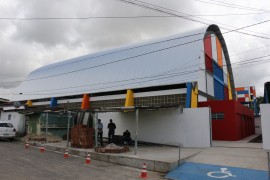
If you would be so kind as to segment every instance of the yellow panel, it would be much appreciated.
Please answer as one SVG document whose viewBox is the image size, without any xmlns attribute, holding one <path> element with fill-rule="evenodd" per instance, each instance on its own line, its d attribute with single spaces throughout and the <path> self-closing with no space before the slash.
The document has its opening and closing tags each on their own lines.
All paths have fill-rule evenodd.
<svg viewBox="0 0 270 180">
<path fill-rule="evenodd" d="M 135 106 L 134 105 L 134 94 L 132 90 L 127 90 L 126 99 L 125 103 L 125 107 Z"/>
<path fill-rule="evenodd" d="M 191 108 L 197 108 L 198 106 L 198 85 L 199 84 L 195 83 L 195 87 L 192 88 L 191 104 Z"/>
<path fill-rule="evenodd" d="M 231 87 L 229 74 L 227 75 L 228 77 L 228 90 L 229 96 L 229 100 L 230 100 L 234 99 L 232 98 L 232 94 Z"/>
<path fill-rule="evenodd" d="M 28 100 L 26 104 L 29 108 L 30 107 L 32 106 L 32 101 L 30 100 Z"/>
<path fill-rule="evenodd" d="M 218 65 L 222 67 L 223 66 L 222 53 L 222 48 L 220 43 L 217 37 L 216 39 L 216 43 L 217 51 Z"/>
</svg>

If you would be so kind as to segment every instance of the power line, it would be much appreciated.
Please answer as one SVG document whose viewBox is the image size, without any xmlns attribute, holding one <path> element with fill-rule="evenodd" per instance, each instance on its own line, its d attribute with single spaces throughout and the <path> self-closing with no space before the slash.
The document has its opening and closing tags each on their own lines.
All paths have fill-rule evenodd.
<svg viewBox="0 0 270 180">
<path fill-rule="evenodd" d="M 110 88 L 115 87 L 127 85 L 141 83 L 146 82 L 163 79 L 167 77 L 173 77 L 183 75 L 185 75 L 202 71 L 206 71 L 206 69 L 197 69 L 186 71 L 180 71 L 172 73 L 173 70 L 178 68 L 174 68 L 174 69 L 167 71 L 164 73 L 159 74 L 155 75 L 141 77 L 128 79 L 124 79 L 122 80 L 105 82 L 92 84 L 91 85 L 73 86 L 62 88 L 50 89 L 39 91 L 31 91 L 25 92 L 22 94 L 27 95 L 38 95 L 36 94 L 30 94 L 32 93 L 53 91 L 60 90 L 72 89 L 84 87 L 94 87 L 98 85 L 102 85 L 106 84 L 110 86 L 106 86 L 106 88 Z M 266 63 L 270 62 L 270 59 L 260 60 L 256 60 L 265 57 L 269 57 L 270 55 L 264 55 L 266 56 L 262 56 L 250 59 L 239 61 L 241 62 L 231 63 L 234 70 L 236 70 L 246 68 L 245 66 L 250 65 Z M 134 81 L 135 80 L 143 80 L 145 81 L 134 82 L 122 84 L 120 85 L 115 83 Z M 185 66 L 181 67 L 181 69 L 187 69 L 188 67 L 196 65 L 197 64 L 191 64 L 193 65 Z M 91 88 L 92 92 L 94 90 L 102 89 L 104 88 Z M 37 94 L 40 95 L 50 95 L 48 94 Z M 65 93 L 60 93 L 61 94 L 65 94 L 68 92 L 63 92 Z M 110 85 L 108 84 L 113 84 L 114 85 Z M 84 90 L 80 90 L 80 92 L 82 91 Z M 58 94 L 60 94 L 59 93 L 55 93 Z M 155 78 L 157 79 L 152 79 Z"/>
<path fill-rule="evenodd" d="M 24 80 L 25 81 L 30 81 L 44 79 L 53 77 L 60 76 L 73 73 L 82 71 L 107 65 L 124 61 L 139 57 L 166 50 L 177 47 L 182 46 L 199 41 L 203 40 L 203 38 L 201 38 L 191 41 L 190 41 L 172 46 L 167 47 L 152 51 L 147 52 L 142 54 L 140 54 L 133 56 L 112 61 L 93 66 L 83 68 L 75 70 L 57 74 L 53 75 L 45 76 L 37 78 L 28 79 Z M 252 25 L 244 26 L 246 27 L 237 28 L 236 30 L 242 29 L 253 26 L 263 23 L 268 22 L 266 21 L 264 22 L 260 22 Z M 21 81 L 8 81 L 4 82 L 0 82 L 1 83 L 16 83 L 23 82 Z M 233 32 L 235 30 L 233 30 L 229 31 L 222 34 Z M 192 34 L 191 36 L 200 34 L 202 33 Z M 163 41 L 168 41 L 174 39 L 173 37 L 172 39 L 166 40 Z M 158 43 L 160 42 L 156 42 L 154 43 Z M 58 66 L 62 66 L 62 63 L 61 65 Z M 180 38 L 179 36 L 178 39 Z M 114 53 L 116 52 L 111 52 Z M 105 55 L 100 55 L 103 56 Z M 185 37 L 187 37 L 186 35 Z M 81 59 L 80 61 L 82 61 Z"/>
<path fill-rule="evenodd" d="M 190 14 L 183 13 L 178 11 L 163 7 L 149 3 L 143 2 L 139 0 L 118 0 L 129 4 L 130 4 L 142 7 L 148 9 L 172 15 L 188 20 L 195 22 L 202 23 L 200 24 L 208 25 L 208 23 L 202 22 L 202 21 L 187 17 L 184 16 Z M 265 37 L 248 33 L 244 32 L 236 31 L 235 32 L 243 34 L 260 38 L 269 39 L 268 37 Z M 200 19 L 211 22 L 216 22 L 207 19 L 201 18 Z M 231 26 L 221 23 L 218 24 L 222 24 L 226 26 L 233 27 Z M 227 30 L 232 30 L 230 29 L 226 28 L 222 27 Z M 179 14 L 183 14 L 184 15 L 179 15 Z M 256 32 L 254 33 L 259 33 L 257 32 Z M 233 28 L 235 28 L 234 26 Z M 252 32 L 251 30 L 250 32 Z"/>
<path fill-rule="evenodd" d="M 0 20 L 10 20 L 29 21 L 50 20 L 82 20 L 101 19 L 132 19 L 151 18 L 178 18 L 175 16 L 162 16 L 152 15 L 149 15 L 145 16 L 99 16 L 81 17 L 27 17 L 15 17 L 0 17 Z M 185 15 L 182 17 L 208 17 L 215 16 L 213 17 L 222 16 L 239 16 L 252 15 L 269 14 L 270 12 L 263 12 L 259 13 L 243 13 L 225 14 L 195 14 Z"/>
<path fill-rule="evenodd" d="M 251 7 L 241 5 L 229 3 L 219 1 L 215 0 L 209 0 L 211 1 L 223 4 L 231 5 L 239 8 L 246 8 L 248 10 L 261 11 L 265 11 L 270 12 L 270 10 L 266 9 L 262 9 Z"/>
<path fill-rule="evenodd" d="M 268 46 L 261 46 L 257 48 L 253 48 L 253 49 L 241 52 L 233 54 L 234 55 L 230 55 L 230 57 L 242 54 L 248 53 L 252 51 L 258 50 L 258 49 L 270 47 L 270 45 L 266 45 Z"/>
</svg>

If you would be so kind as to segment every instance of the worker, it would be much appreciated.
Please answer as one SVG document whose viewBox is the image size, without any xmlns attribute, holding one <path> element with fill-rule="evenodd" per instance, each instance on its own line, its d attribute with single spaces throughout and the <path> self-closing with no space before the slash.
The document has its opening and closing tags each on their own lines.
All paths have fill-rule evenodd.
<svg viewBox="0 0 270 180">
<path fill-rule="evenodd" d="M 130 130 L 126 130 L 123 134 L 123 144 L 126 145 L 124 144 L 132 145 L 132 142 L 131 135 L 129 131 Z"/>
<path fill-rule="evenodd" d="M 98 139 L 100 139 L 100 145 L 103 146 L 103 123 L 101 123 L 101 119 L 98 119 L 97 130 L 98 128 Z"/>
<path fill-rule="evenodd" d="M 108 140 L 109 144 L 112 143 L 114 143 L 114 139 L 116 126 L 115 123 L 113 123 L 112 119 L 110 119 L 110 123 L 108 125 L 108 130 L 109 128 L 108 135 Z"/>
</svg>

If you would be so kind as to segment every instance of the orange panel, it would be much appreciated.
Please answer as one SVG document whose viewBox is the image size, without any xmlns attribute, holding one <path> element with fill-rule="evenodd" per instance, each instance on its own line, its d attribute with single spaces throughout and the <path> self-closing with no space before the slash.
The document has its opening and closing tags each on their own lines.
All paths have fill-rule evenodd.
<svg viewBox="0 0 270 180">
<path fill-rule="evenodd" d="M 243 87 L 239 87 L 234 89 L 237 91 L 244 91 L 246 89 Z"/>
<path fill-rule="evenodd" d="M 222 53 L 222 48 L 220 43 L 218 39 L 219 38 L 216 38 L 216 42 L 217 52 L 218 64 L 219 66 L 223 66 Z"/>
<path fill-rule="evenodd" d="M 82 103 L 81 106 L 81 110 L 86 110 L 90 108 L 90 102 L 89 95 L 88 94 L 84 94 L 83 97 Z"/>
</svg>

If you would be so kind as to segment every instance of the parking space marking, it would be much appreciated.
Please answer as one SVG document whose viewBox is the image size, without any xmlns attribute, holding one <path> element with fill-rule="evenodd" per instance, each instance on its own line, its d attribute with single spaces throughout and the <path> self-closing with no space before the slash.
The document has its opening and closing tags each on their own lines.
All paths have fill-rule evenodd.
<svg viewBox="0 0 270 180">
<path fill-rule="evenodd" d="M 186 162 L 172 171 L 167 174 L 165 178 L 168 178 L 176 180 L 209 180 L 220 179 L 229 180 L 261 180 L 269 180 L 268 173 L 267 171 L 248 169 L 242 168 L 238 168 L 226 166 L 222 166 L 205 164 L 198 163 Z"/>
</svg>

